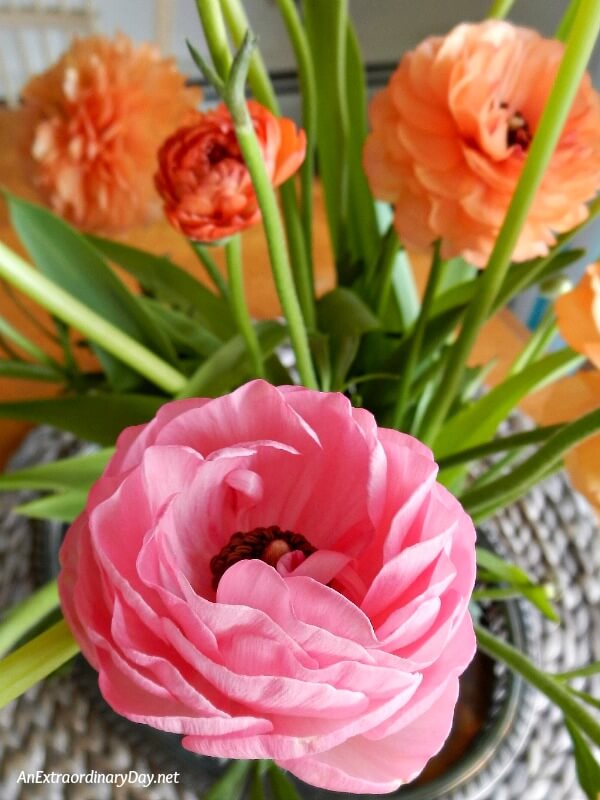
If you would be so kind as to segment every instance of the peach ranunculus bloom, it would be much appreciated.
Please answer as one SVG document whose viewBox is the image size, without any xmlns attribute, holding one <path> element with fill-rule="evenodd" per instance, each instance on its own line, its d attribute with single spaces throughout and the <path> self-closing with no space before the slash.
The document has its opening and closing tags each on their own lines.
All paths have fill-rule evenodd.
<svg viewBox="0 0 600 800">
<path fill-rule="evenodd" d="M 587 357 L 600 370 L 600 263 L 596 263 L 587 267 L 586 273 L 577 287 L 557 299 L 555 303 L 555 308 L 559 330 L 564 339 L 573 349 Z"/>
<path fill-rule="evenodd" d="M 201 98 L 199 89 L 185 87 L 185 80 L 172 58 L 163 58 L 154 46 L 147 44 L 136 46 L 122 33 L 111 39 L 95 36 L 75 39 L 57 63 L 28 82 L 22 91 L 25 124 L 28 169 L 39 192 L 54 211 L 81 229 L 99 232 L 116 232 L 144 222 L 158 213 L 159 205 L 153 184 L 156 153 L 162 141 L 194 111 Z"/>
<path fill-rule="evenodd" d="M 486 264 L 514 191 L 564 51 L 562 43 L 542 38 L 537 32 L 501 21 L 489 21 L 478 24 L 461 24 L 444 37 L 431 37 L 403 57 L 387 87 L 375 97 L 370 106 L 371 133 L 365 145 L 364 166 L 375 197 L 395 204 L 395 227 L 405 246 L 421 249 L 441 238 L 443 258 L 461 256 L 479 268 Z M 557 147 L 515 249 L 514 260 L 521 261 L 546 254 L 555 241 L 555 234 L 569 230 L 587 218 L 587 203 L 600 187 L 600 98 L 585 75 Z"/>
<path fill-rule="evenodd" d="M 159 170 L 155 179 L 157 188 L 164 201 L 164 211 L 172 225 L 190 239 L 203 242 L 215 242 L 226 238 L 258 222 L 261 216 L 251 179 L 239 149 L 231 116 L 224 104 L 213 110 L 197 114 L 193 122 L 177 131 L 164 143 L 159 152 Z M 278 186 L 294 174 L 304 160 L 306 149 L 306 138 L 303 130 L 298 130 L 292 120 L 276 117 L 256 101 L 249 101 L 248 106 L 269 176 L 273 185 Z"/>
<path fill-rule="evenodd" d="M 544 424 L 554 424 L 564 422 L 579 417 L 600 407 L 600 372 L 583 370 L 563 379 L 553 385 L 544 408 Z M 600 435 L 594 435 L 583 441 L 568 452 L 565 458 L 565 465 L 574 488 L 584 495 L 600 516 Z"/>
<path fill-rule="evenodd" d="M 450 730 L 460 677 L 475 653 L 475 637 L 468 607 L 475 577 L 475 529 L 459 502 L 436 480 L 437 468 L 430 450 L 409 435 L 379 427 L 368 410 L 354 408 L 344 395 L 254 381 L 223 397 L 184 399 L 165 404 L 150 423 L 124 430 L 105 473 L 92 488 L 85 509 L 68 531 L 61 550 L 60 597 L 65 616 L 88 661 L 98 670 L 100 690 L 113 709 L 127 718 L 184 736 L 182 745 L 195 753 L 228 758 L 270 759 L 307 782 L 336 791 L 383 794 L 414 778 L 441 747 Z"/>
</svg>

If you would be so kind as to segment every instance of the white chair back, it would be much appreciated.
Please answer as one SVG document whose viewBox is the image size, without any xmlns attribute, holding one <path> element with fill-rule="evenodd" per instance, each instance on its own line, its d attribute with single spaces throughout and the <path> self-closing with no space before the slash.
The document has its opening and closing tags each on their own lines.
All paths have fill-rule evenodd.
<svg viewBox="0 0 600 800">
<path fill-rule="evenodd" d="M 46 68 L 64 51 L 75 34 L 87 35 L 95 31 L 97 14 L 93 0 L 45 0 L 0 0 L 0 99 L 10 105 L 18 104 L 20 89 L 31 75 Z"/>
</svg>

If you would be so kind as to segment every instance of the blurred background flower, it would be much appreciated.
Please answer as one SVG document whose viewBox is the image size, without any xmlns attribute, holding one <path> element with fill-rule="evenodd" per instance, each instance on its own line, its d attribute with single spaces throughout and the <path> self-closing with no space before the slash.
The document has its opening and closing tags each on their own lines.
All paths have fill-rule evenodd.
<svg viewBox="0 0 600 800">
<path fill-rule="evenodd" d="M 596 263 L 588 267 L 580 283 L 571 291 L 558 298 L 555 304 L 558 325 L 561 335 L 570 346 L 578 352 L 586 356 L 600 370 L 600 263 Z"/>
<path fill-rule="evenodd" d="M 75 39 L 68 50 L 53 66 L 27 83 L 22 92 L 26 125 L 25 143 L 28 169 L 31 179 L 44 199 L 53 210 L 80 228 L 91 231 L 114 232 L 146 221 L 158 207 L 152 180 L 157 150 L 162 140 L 184 121 L 200 100 L 200 90 L 185 87 L 185 80 L 172 58 L 164 59 L 153 45 L 135 45 L 122 33 L 112 39 L 96 36 Z"/>
<path fill-rule="evenodd" d="M 405 246 L 421 249 L 441 238 L 443 258 L 460 255 L 476 266 L 485 267 L 503 220 L 564 51 L 560 42 L 543 38 L 537 32 L 504 22 L 490 21 L 479 24 L 459 24 L 445 37 L 431 37 L 403 57 L 388 86 L 373 99 L 370 109 L 371 133 L 365 146 L 364 164 L 374 194 L 395 205 L 395 227 Z M 521 261 L 546 254 L 557 233 L 570 230 L 589 215 L 585 203 L 594 197 L 600 185 L 600 100 L 586 75 L 514 254 L 514 260 Z"/>
</svg>

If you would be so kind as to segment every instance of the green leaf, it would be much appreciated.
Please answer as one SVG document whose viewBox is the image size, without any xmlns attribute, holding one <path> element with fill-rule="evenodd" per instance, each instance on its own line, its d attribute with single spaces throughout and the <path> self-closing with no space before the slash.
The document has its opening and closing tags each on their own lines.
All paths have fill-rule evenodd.
<svg viewBox="0 0 600 800">
<path fill-rule="evenodd" d="M 600 673 L 600 661 L 593 662 L 594 663 L 561 673 L 556 674 L 556 677 L 562 680 L 571 680 L 580 677 L 588 677 Z"/>
<path fill-rule="evenodd" d="M 26 400 L 0 403 L 0 418 L 52 425 L 62 430 L 70 431 L 78 437 L 104 445 L 112 445 L 121 431 L 126 427 L 145 422 L 152 418 L 160 406 L 165 402 L 165 398 L 143 395 L 100 394 L 84 396 L 57 398 L 30 401 Z"/>
<path fill-rule="evenodd" d="M 193 311 L 206 329 L 222 340 L 228 339 L 235 333 L 236 329 L 228 304 L 218 297 L 192 275 L 163 256 L 157 256 L 136 248 L 95 236 L 87 236 L 88 240 L 109 259 L 137 279 L 144 289 L 153 293 L 156 297 L 185 311 Z"/>
<path fill-rule="evenodd" d="M 88 495 L 87 491 L 73 490 L 30 501 L 14 507 L 12 511 L 23 516 L 40 519 L 50 519 L 70 523 L 84 510 Z"/>
<path fill-rule="evenodd" d="M 133 338 L 169 361 L 172 356 L 172 351 L 164 337 L 156 330 L 138 302 L 107 265 L 97 251 L 84 237 L 66 223 L 43 208 L 7 194 L 11 222 L 39 270 L 63 289 Z M 120 388 L 137 385 L 140 377 L 100 347 L 94 346 L 99 358 L 114 384 Z"/>
<path fill-rule="evenodd" d="M 291 780 L 287 776 L 277 765 L 274 764 L 269 767 L 268 774 L 269 780 L 274 800 L 301 800 L 300 796 Z"/>
<path fill-rule="evenodd" d="M 186 387 L 179 393 L 178 397 L 208 396 L 215 397 L 235 387 L 244 381 L 250 375 L 251 367 L 248 361 L 246 343 L 241 335 L 236 335 L 222 346 L 206 360 L 190 378 Z M 272 354 L 276 347 L 281 344 L 288 335 L 286 327 L 275 321 L 262 321 L 255 325 L 262 353 L 265 359 Z"/>
<path fill-rule="evenodd" d="M 0 661 L 0 708 L 2 708 L 77 654 L 79 649 L 65 621 L 61 620 L 50 628 Z"/>
<path fill-rule="evenodd" d="M 588 705 L 590 705 L 596 709 L 600 711 L 600 698 L 593 696 L 588 693 L 569 687 L 570 691 L 578 698 L 584 701 Z"/>
<path fill-rule="evenodd" d="M 590 800 L 597 800 L 600 795 L 600 765 L 596 760 L 587 742 L 574 723 L 566 717 L 565 724 L 573 742 L 577 775 L 579 784 L 589 799 Z"/>
<path fill-rule="evenodd" d="M 324 295 L 317 303 L 317 317 L 320 330 L 333 336 L 353 336 L 380 329 L 380 322 L 364 302 L 360 299 L 356 293 L 349 289 L 341 287 L 333 290 Z"/>
<path fill-rule="evenodd" d="M 13 490 L 30 489 L 54 491 L 81 490 L 88 490 L 94 481 L 99 478 L 114 452 L 114 448 L 107 448 L 99 451 L 60 460 L 51 463 L 38 465 L 13 472 L 0 474 L 0 490 Z"/>
<path fill-rule="evenodd" d="M 62 383 L 65 379 L 65 375 L 54 368 L 45 364 L 37 364 L 20 361 L 6 360 L 4 361 L 0 360 L 0 376 L 6 378 L 30 380 L 53 383 Z"/>
<path fill-rule="evenodd" d="M 477 401 L 446 421 L 434 443 L 434 451 L 438 459 L 447 456 L 460 449 L 475 445 L 492 438 L 499 425 L 523 397 L 568 373 L 582 360 L 580 356 L 567 348 L 562 351 L 547 356 L 532 365 L 529 369 L 506 380 Z"/>
<path fill-rule="evenodd" d="M 207 357 L 217 350 L 222 343 L 218 337 L 202 326 L 200 322 L 187 314 L 164 305 L 157 301 L 150 298 L 143 298 L 142 302 L 157 325 L 161 327 L 178 351 L 193 354 L 203 358 Z"/>
<path fill-rule="evenodd" d="M 202 800 L 238 800 L 242 795 L 252 763 L 252 761 L 240 760 L 231 762 L 223 776 L 212 786 L 204 796 Z"/>
</svg>

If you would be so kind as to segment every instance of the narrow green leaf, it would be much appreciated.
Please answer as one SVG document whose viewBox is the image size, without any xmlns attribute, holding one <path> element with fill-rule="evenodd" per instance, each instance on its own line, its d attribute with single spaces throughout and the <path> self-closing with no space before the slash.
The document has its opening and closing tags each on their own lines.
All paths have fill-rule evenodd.
<svg viewBox="0 0 600 800">
<path fill-rule="evenodd" d="M 221 346 L 222 342 L 217 336 L 206 328 L 195 318 L 186 313 L 164 305 L 160 302 L 150 298 L 143 298 L 142 302 L 157 325 L 161 326 L 175 347 L 179 352 L 190 353 L 204 358 L 209 356 Z"/>
<path fill-rule="evenodd" d="M 241 383 L 249 376 L 251 367 L 248 363 L 246 345 L 242 335 L 237 335 L 224 344 L 204 362 L 190 378 L 186 387 L 179 393 L 178 397 L 207 396 L 214 397 L 233 388 Z M 262 354 L 265 359 L 274 352 L 275 348 L 281 344 L 288 335 L 285 327 L 274 321 L 265 321 L 255 324 Z"/>
<path fill-rule="evenodd" d="M 468 490 L 460 498 L 468 512 L 480 519 L 484 513 L 490 513 L 505 502 L 512 501 L 545 476 L 549 468 L 559 464 L 565 452 L 579 442 L 597 433 L 600 429 L 600 409 L 596 409 L 574 421 L 565 425 L 545 442 L 534 454 L 521 463 L 510 473 L 479 488 Z"/>
<path fill-rule="evenodd" d="M 70 631 L 66 622 L 62 620 L 20 648 L 14 651 L 0 661 L 0 708 L 2 708 L 77 654 L 79 648 Z"/>
<path fill-rule="evenodd" d="M 581 356 L 567 348 L 541 359 L 524 372 L 513 376 L 500 384 L 474 403 L 447 420 L 434 442 L 434 451 L 438 459 L 449 455 L 457 450 L 472 446 L 491 438 L 500 424 L 523 397 L 566 374 L 577 366 L 582 360 Z"/>
<path fill-rule="evenodd" d="M 274 800 L 301 800 L 300 796 L 292 782 L 287 776 L 276 764 L 272 764 L 268 771 L 269 781 Z"/>
<path fill-rule="evenodd" d="M 333 290 L 324 295 L 317 303 L 317 316 L 319 328 L 323 332 L 335 336 L 348 336 L 359 335 L 380 328 L 380 323 L 378 319 L 356 293 L 349 289 L 342 287 Z"/>
<path fill-rule="evenodd" d="M 80 490 L 71 490 L 35 500 L 17 506 L 12 509 L 14 513 L 32 518 L 53 520 L 70 523 L 83 511 L 87 500 L 88 493 Z"/>
<path fill-rule="evenodd" d="M 88 490 L 94 481 L 98 479 L 114 452 L 114 448 L 107 448 L 99 451 L 60 460 L 51 463 L 38 465 L 13 472 L 0 474 L 0 490 L 14 490 L 29 489 L 53 491 L 82 490 Z"/>
<path fill-rule="evenodd" d="M 59 598 L 56 580 L 53 580 L 30 594 L 26 598 L 3 614 L 0 620 L 0 657 L 11 649 L 28 633 L 36 626 L 46 619 L 59 605 Z"/>
<path fill-rule="evenodd" d="M 574 752 L 578 781 L 589 800 L 597 800 L 600 795 L 600 765 L 596 760 L 588 744 L 575 724 L 566 717 L 565 724 L 573 742 Z"/>
<path fill-rule="evenodd" d="M 43 208 L 7 194 L 11 222 L 39 270 L 63 289 L 133 338 L 167 360 L 171 358 L 172 352 L 164 338 L 153 326 L 136 299 L 110 269 L 99 254 L 82 235 L 62 220 Z M 96 348 L 99 358 L 118 385 L 133 386 L 138 382 L 138 376 L 101 348 Z"/>
<path fill-rule="evenodd" d="M 578 698 L 582 700 L 587 704 L 600 711 L 600 698 L 593 696 L 588 693 L 569 687 L 570 691 Z"/>
<path fill-rule="evenodd" d="M 144 289 L 152 293 L 158 298 L 172 304 L 185 311 L 193 311 L 206 329 L 222 340 L 229 339 L 235 332 L 235 325 L 228 304 L 218 297 L 192 275 L 165 257 L 151 254 L 139 249 L 95 236 L 87 236 L 88 240 L 109 259 L 137 279 Z"/>
<path fill-rule="evenodd" d="M 566 681 L 581 677 L 588 677 L 600 673 L 600 661 L 595 662 L 569 671 L 555 674 L 555 677 L 561 680 L 566 680 Z"/>
<path fill-rule="evenodd" d="M 65 381 L 65 375 L 53 367 L 43 364 L 37 364 L 20 361 L 4 360 L 0 360 L 0 376 L 6 378 L 41 381 L 39 382 L 61 383 Z"/>
<path fill-rule="evenodd" d="M 25 421 L 52 425 L 62 430 L 70 431 L 81 438 L 104 445 L 113 445 L 122 428 L 145 422 L 152 418 L 160 406 L 165 402 L 165 398 L 143 395 L 98 394 L 78 397 L 69 397 L 38 400 L 27 400 L 0 403 L 0 418 Z"/>
</svg>

